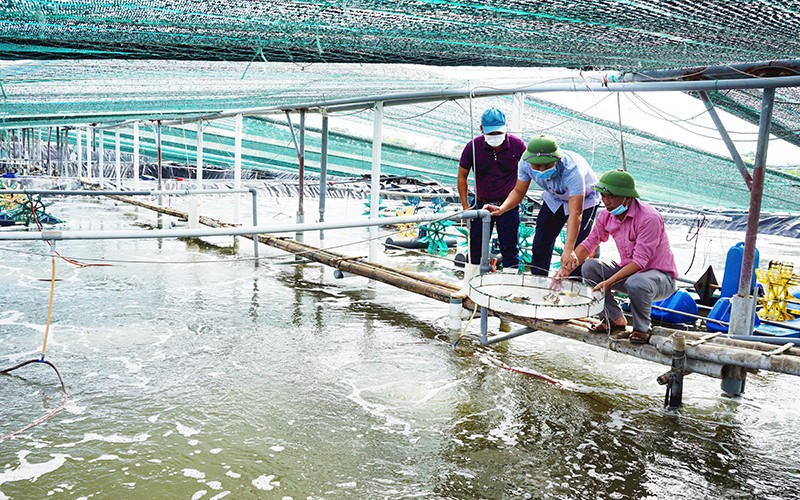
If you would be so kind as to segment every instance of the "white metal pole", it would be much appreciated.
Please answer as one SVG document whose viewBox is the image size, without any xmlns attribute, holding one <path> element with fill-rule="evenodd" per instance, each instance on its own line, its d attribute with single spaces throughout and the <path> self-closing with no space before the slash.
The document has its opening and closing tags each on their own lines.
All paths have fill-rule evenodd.
<svg viewBox="0 0 800 500">
<path fill-rule="evenodd" d="M 120 130 L 116 128 L 115 135 L 115 165 L 116 185 L 117 189 L 121 189 L 121 141 Z"/>
<path fill-rule="evenodd" d="M 42 130 L 43 129 L 39 128 L 37 129 L 38 133 L 38 139 L 36 145 L 36 160 L 39 166 L 41 166 L 42 160 Z"/>
<path fill-rule="evenodd" d="M 139 122 L 133 124 L 133 169 L 134 189 L 139 191 L 140 187 L 140 175 L 139 171 L 140 165 L 140 145 Z"/>
<path fill-rule="evenodd" d="M 76 178 L 82 178 L 83 153 L 83 132 L 81 128 L 77 128 L 76 133 L 77 158 L 76 173 Z"/>
<path fill-rule="evenodd" d="M 203 150 L 204 146 L 203 141 L 203 122 L 201 119 L 197 124 L 197 140 L 196 163 L 197 169 L 196 176 L 197 184 L 196 189 L 203 189 Z"/>
<path fill-rule="evenodd" d="M 525 94 L 521 93 L 514 93 L 512 99 L 512 103 L 511 118 L 508 129 L 509 132 L 518 137 L 522 137 L 524 118 L 524 102 Z"/>
<path fill-rule="evenodd" d="M 98 143 L 98 173 L 99 183 L 102 188 L 104 181 L 104 130 L 100 128 L 99 132 Z"/>
<path fill-rule="evenodd" d="M 235 118 L 235 133 L 234 156 L 234 189 L 241 189 L 242 146 L 243 120 L 243 115 L 239 114 Z M 239 224 L 239 194 L 234 194 L 234 223 Z"/>
<path fill-rule="evenodd" d="M 379 215 L 380 189 L 381 159 L 382 133 L 383 102 L 380 101 L 375 103 L 374 113 L 372 152 L 371 194 L 370 201 L 370 219 L 377 219 Z M 377 259 L 378 251 L 378 226 L 370 226 L 370 232 L 369 261 L 374 263 Z"/>
<path fill-rule="evenodd" d="M 92 165 L 92 159 L 93 131 L 91 128 L 87 128 L 86 135 L 86 156 L 87 178 L 93 178 Z"/>
</svg>

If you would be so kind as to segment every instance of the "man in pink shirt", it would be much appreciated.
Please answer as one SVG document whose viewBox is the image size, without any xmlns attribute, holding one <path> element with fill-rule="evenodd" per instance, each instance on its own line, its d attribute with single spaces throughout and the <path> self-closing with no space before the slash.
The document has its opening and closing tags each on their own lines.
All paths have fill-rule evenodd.
<svg viewBox="0 0 800 500">
<path fill-rule="evenodd" d="M 618 170 L 604 173 L 593 188 L 600 193 L 606 210 L 600 212 L 589 236 L 576 248 L 574 257 L 556 276 L 561 278 L 566 277 L 570 271 L 582 263 L 581 274 L 589 283 L 596 283 L 594 290 L 604 291 L 604 310 L 601 314 L 601 322 L 589 330 L 598 333 L 614 333 L 619 338 L 626 337 L 627 321 L 611 290 L 619 290 L 628 294 L 633 318 L 633 330 L 630 336 L 631 343 L 648 343 L 650 336 L 650 315 L 653 301 L 666 299 L 676 291 L 675 279 L 678 275 L 662 217 L 652 206 L 639 200 L 633 177 L 625 171 Z M 620 256 L 620 263 L 608 262 L 597 259 L 588 259 L 601 243 L 607 241 L 609 236 L 613 237 Z"/>
</svg>

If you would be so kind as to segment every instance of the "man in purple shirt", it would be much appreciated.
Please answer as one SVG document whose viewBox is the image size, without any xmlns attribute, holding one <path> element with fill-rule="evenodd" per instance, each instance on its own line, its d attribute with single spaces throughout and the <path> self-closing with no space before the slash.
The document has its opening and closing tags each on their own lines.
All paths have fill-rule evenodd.
<svg viewBox="0 0 800 500">
<path fill-rule="evenodd" d="M 527 146 L 520 138 L 507 133 L 506 117 L 502 111 L 496 108 L 490 108 L 483 113 L 480 127 L 482 134 L 472 139 L 464 148 L 460 159 L 457 186 L 463 210 L 470 209 L 468 182 L 469 172 L 474 169 L 476 199 L 473 206 L 479 208 L 487 204 L 500 204 L 514 188 L 517 180 L 517 166 Z M 516 208 L 491 219 L 492 228 L 496 227 L 498 240 L 504 268 L 516 268 L 518 264 L 518 244 L 519 212 Z M 481 254 L 482 223 L 480 219 L 474 219 L 470 222 L 469 241 L 469 258 L 465 271 L 465 285 L 459 293 L 466 294 L 468 280 L 478 272 Z"/>
<path fill-rule="evenodd" d="M 583 262 L 581 271 L 583 278 L 592 283 L 596 283 L 594 290 L 604 291 L 604 310 L 599 324 L 589 330 L 599 333 L 617 333 L 618 338 L 625 338 L 627 322 L 621 309 L 611 291 L 619 290 L 628 294 L 633 318 L 633 330 L 630 336 L 631 343 L 648 343 L 650 338 L 650 314 L 653 301 L 666 299 L 676 291 L 675 279 L 678 275 L 662 217 L 652 206 L 639 200 L 633 177 L 625 171 L 618 170 L 605 173 L 593 188 L 601 194 L 606 209 L 599 214 L 593 229 L 589 235 L 575 250 L 577 259 L 559 272 L 558 277 L 566 277 L 571 269 Z M 620 256 L 620 263 L 606 262 L 597 259 L 587 259 L 601 243 L 607 241 L 609 236 L 613 237 Z"/>
</svg>

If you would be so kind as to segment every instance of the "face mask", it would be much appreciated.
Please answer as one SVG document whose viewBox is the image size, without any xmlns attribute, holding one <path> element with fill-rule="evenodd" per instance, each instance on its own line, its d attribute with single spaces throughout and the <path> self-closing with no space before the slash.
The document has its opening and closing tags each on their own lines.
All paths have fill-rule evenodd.
<svg viewBox="0 0 800 500">
<path fill-rule="evenodd" d="M 615 216 L 618 216 L 623 214 L 627 211 L 628 207 L 623 204 L 622 204 L 612 210 L 609 210 L 609 213 Z"/>
<path fill-rule="evenodd" d="M 544 171 L 539 171 L 531 169 L 533 173 L 538 179 L 542 180 L 546 180 L 552 177 L 553 175 L 556 171 L 556 167 L 554 166 Z"/>
<path fill-rule="evenodd" d="M 502 133 L 500 134 L 496 134 L 492 135 L 484 134 L 485 139 L 487 144 L 492 147 L 496 147 L 500 146 L 504 142 L 506 134 Z"/>
</svg>

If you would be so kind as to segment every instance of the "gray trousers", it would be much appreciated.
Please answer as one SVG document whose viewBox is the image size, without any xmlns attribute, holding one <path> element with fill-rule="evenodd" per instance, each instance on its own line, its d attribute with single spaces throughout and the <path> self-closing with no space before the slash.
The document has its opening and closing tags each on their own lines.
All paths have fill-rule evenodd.
<svg viewBox="0 0 800 500">
<path fill-rule="evenodd" d="M 633 328 L 638 331 L 648 332 L 651 324 L 651 310 L 653 302 L 665 299 L 672 295 L 676 290 L 675 278 L 656 269 L 636 273 L 631 276 L 612 285 L 611 289 L 621 291 L 627 294 L 629 298 L 633 320 Z M 582 264 L 581 273 L 583 278 L 593 285 L 609 278 L 621 269 L 619 265 L 597 259 L 589 259 Z M 606 293 L 604 299 L 604 310 L 601 314 L 602 318 L 612 321 L 624 317 L 623 312 L 612 293 Z"/>
</svg>

